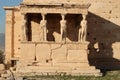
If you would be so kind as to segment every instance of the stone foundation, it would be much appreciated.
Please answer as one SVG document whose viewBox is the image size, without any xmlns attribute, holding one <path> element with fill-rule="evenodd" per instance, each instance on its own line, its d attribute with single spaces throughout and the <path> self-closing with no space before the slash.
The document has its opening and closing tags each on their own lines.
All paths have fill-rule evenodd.
<svg viewBox="0 0 120 80">
<path fill-rule="evenodd" d="M 24 53 L 22 53 L 21 52 L 21 56 L 22 56 L 17 63 L 17 71 L 15 72 L 22 73 L 37 73 L 43 75 L 41 74 L 54 75 L 60 74 L 71 75 L 90 75 L 99 76 L 101 75 L 100 70 L 97 70 L 94 66 L 90 66 L 88 60 L 87 56 L 89 51 L 88 52 L 87 45 L 90 43 L 86 42 L 81 42 L 83 43 L 76 42 L 63 44 L 59 43 L 47 42 L 42 43 L 30 42 L 22 42 L 21 47 L 22 45 L 21 49 Z M 71 44 L 71 47 L 75 47 L 74 48 L 70 48 L 70 46 Z M 26 55 L 32 55 L 34 56 L 28 56 Z M 23 57 L 27 57 L 28 58 L 23 58 Z M 29 46 L 24 46 L 27 45 Z M 32 48 L 32 51 L 30 51 L 31 50 Z M 26 53 L 25 55 L 25 51 Z M 28 51 L 29 49 L 29 52 Z M 37 59 L 34 59 L 35 58 Z"/>
</svg>

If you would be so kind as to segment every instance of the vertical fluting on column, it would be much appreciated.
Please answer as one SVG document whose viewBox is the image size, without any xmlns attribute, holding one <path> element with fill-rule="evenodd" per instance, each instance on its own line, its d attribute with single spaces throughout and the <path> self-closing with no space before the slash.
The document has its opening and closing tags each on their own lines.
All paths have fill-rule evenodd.
<svg viewBox="0 0 120 80">
<path fill-rule="evenodd" d="M 40 41 L 47 41 L 47 28 L 46 23 L 47 25 L 47 20 L 45 20 L 45 15 L 47 15 L 42 13 L 41 16 L 42 16 L 42 20 L 40 22 L 40 26 L 42 30 L 41 29 Z"/>
<path fill-rule="evenodd" d="M 60 28 L 61 32 L 61 41 L 63 42 L 64 41 L 65 43 L 66 39 L 66 30 L 67 26 L 66 23 L 67 21 L 65 19 L 66 14 L 61 14 L 62 20 L 60 22 L 61 30 Z"/>
<path fill-rule="evenodd" d="M 86 15 L 84 14 L 82 14 L 83 19 L 82 20 L 80 24 L 79 35 L 79 42 L 83 42 L 86 41 L 87 31 L 87 24 Z"/>
<path fill-rule="evenodd" d="M 22 28 L 22 41 L 27 41 L 27 33 L 26 35 L 27 27 L 27 14 L 21 14 L 23 15 Z"/>
</svg>

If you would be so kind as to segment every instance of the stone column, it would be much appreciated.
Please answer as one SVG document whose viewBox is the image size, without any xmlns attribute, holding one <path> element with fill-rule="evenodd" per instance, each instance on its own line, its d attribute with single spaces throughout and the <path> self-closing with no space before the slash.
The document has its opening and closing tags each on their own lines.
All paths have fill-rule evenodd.
<svg viewBox="0 0 120 80">
<path fill-rule="evenodd" d="M 47 41 L 47 25 L 46 27 L 47 21 L 45 19 L 45 15 L 47 14 L 41 14 L 42 16 L 42 20 L 40 22 L 40 28 L 42 29 L 41 32 L 40 37 L 40 41 Z"/>
<path fill-rule="evenodd" d="M 84 14 L 82 14 L 83 19 L 82 20 L 80 24 L 79 35 L 79 42 L 83 42 L 86 41 L 87 31 L 87 24 L 86 15 Z"/>
<path fill-rule="evenodd" d="M 22 14 L 23 16 L 22 29 L 22 41 L 27 41 L 27 37 L 26 33 L 27 29 L 27 16 L 26 15 L 28 14 Z"/>
<path fill-rule="evenodd" d="M 65 43 L 66 39 L 66 31 L 67 25 L 66 24 L 67 20 L 66 22 L 65 17 L 66 14 L 61 14 L 62 20 L 60 21 L 61 29 L 61 41 L 64 41 Z"/>
</svg>

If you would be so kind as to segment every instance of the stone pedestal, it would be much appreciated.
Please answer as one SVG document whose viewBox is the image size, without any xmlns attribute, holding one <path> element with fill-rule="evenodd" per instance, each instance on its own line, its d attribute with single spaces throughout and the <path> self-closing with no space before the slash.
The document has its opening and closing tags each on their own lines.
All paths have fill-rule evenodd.
<svg viewBox="0 0 120 80">
<path fill-rule="evenodd" d="M 37 48 L 35 50 L 36 61 L 32 60 L 29 59 L 29 61 L 26 59 L 22 59 L 18 62 L 19 64 L 17 66 L 17 71 L 20 73 L 30 73 L 30 74 L 34 73 L 38 73 L 40 75 L 46 74 L 51 75 L 63 74 L 70 75 L 85 75 L 89 76 L 90 75 L 99 76 L 101 75 L 100 70 L 97 70 L 94 66 L 90 66 L 89 63 L 88 58 L 87 56 L 89 52 L 87 48 L 89 43 L 87 42 L 81 42 L 71 43 L 67 43 L 63 45 L 59 43 L 55 43 L 46 42 L 42 43 L 34 43 L 33 42 L 31 46 L 30 44 L 32 43 L 23 43 L 22 45 L 27 45 L 27 44 L 30 46 L 21 46 L 25 48 L 20 48 L 23 50 L 21 54 L 25 54 L 24 52 L 27 50 L 25 49 L 30 50 L 32 46 L 34 50 L 35 45 L 34 48 L 32 45 L 37 44 Z M 28 55 L 32 55 L 32 53 L 30 52 L 26 52 Z M 22 58 L 26 57 L 24 56 L 26 55 L 22 55 Z M 30 56 L 25 56 L 28 57 Z M 49 60 L 50 58 L 50 62 Z"/>
</svg>

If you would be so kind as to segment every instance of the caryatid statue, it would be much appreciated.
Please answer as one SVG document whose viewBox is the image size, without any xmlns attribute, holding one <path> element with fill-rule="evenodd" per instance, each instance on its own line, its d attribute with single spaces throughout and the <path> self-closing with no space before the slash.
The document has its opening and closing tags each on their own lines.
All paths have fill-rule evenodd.
<svg viewBox="0 0 120 80">
<path fill-rule="evenodd" d="M 83 19 L 80 24 L 81 28 L 80 26 L 79 33 L 79 41 L 82 41 L 80 42 L 85 41 L 86 41 L 87 29 L 87 24 L 86 15 L 82 15 Z"/>
<path fill-rule="evenodd" d="M 61 30 L 61 41 L 65 41 L 66 37 L 66 29 L 67 27 L 65 18 L 65 14 L 61 14 L 62 18 L 61 22 L 60 20 Z"/>
<path fill-rule="evenodd" d="M 46 41 L 46 35 L 47 31 L 46 27 L 47 21 L 45 19 L 45 14 L 42 14 L 42 20 L 40 22 L 40 41 Z"/>
<path fill-rule="evenodd" d="M 23 14 L 24 18 L 23 18 L 22 31 L 23 31 L 22 34 L 23 41 L 27 41 L 27 34 L 26 36 L 27 28 L 27 15 L 25 14 Z"/>
</svg>

